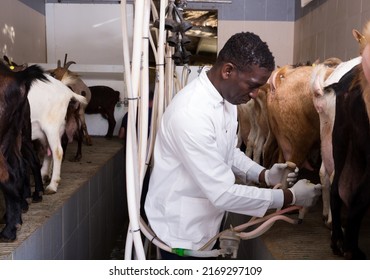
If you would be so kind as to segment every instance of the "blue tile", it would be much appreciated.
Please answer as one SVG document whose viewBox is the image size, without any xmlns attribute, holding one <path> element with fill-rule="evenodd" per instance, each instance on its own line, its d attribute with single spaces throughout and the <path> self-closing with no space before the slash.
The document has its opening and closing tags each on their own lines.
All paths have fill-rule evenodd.
<svg viewBox="0 0 370 280">
<path fill-rule="evenodd" d="M 65 243 L 63 248 L 64 252 L 64 257 L 62 257 L 66 260 L 77 260 L 78 258 L 78 233 L 77 228 L 70 236 L 70 237 Z"/>
<path fill-rule="evenodd" d="M 43 259 L 43 250 L 42 233 L 42 229 L 40 228 L 37 230 L 18 247 L 13 254 L 13 259 L 18 260 L 38 260 Z"/>
<path fill-rule="evenodd" d="M 290 0 L 276 0 L 274 1 L 269 1 L 267 2 L 266 15 L 266 20 L 269 21 L 286 21 L 290 20 L 293 21 L 294 19 L 294 15 L 295 9 L 294 11 L 294 6 L 291 5 L 292 1 Z"/>
<path fill-rule="evenodd" d="M 69 239 L 73 232 L 77 229 L 78 221 L 78 208 L 77 204 L 78 198 L 77 200 L 78 195 L 74 195 L 68 200 L 67 200 L 63 207 L 63 240 L 64 244 Z"/>
<path fill-rule="evenodd" d="M 244 15 L 245 9 L 245 2 L 249 2 L 248 1 L 240 0 L 233 0 L 232 4 L 224 4 L 218 13 L 219 20 L 244 20 L 245 18 L 245 13 Z"/>
<path fill-rule="evenodd" d="M 26 252 L 25 259 L 32 260 L 39 260 L 43 259 L 43 254 L 42 229 L 40 228 L 34 232 L 25 242 L 26 246 Z"/>
<path fill-rule="evenodd" d="M 90 254 L 90 258 L 92 253 L 96 251 L 96 247 L 99 242 L 100 238 L 99 239 L 100 228 L 99 230 L 100 225 L 99 220 L 99 210 L 98 203 L 97 203 L 90 209 L 89 222 L 89 239 L 90 245 L 89 243 Z"/>
<path fill-rule="evenodd" d="M 89 227 L 89 219 L 88 215 L 85 219 L 80 222 L 78 232 L 78 242 L 77 246 L 78 250 L 78 259 L 82 260 L 86 260 L 89 259 L 90 251 L 89 246 L 90 242 Z"/>
<path fill-rule="evenodd" d="M 88 183 L 79 189 L 79 190 L 77 194 L 78 200 L 78 223 L 79 223 L 88 215 L 89 209 L 89 185 Z"/>
<path fill-rule="evenodd" d="M 260 0 L 262 1 L 254 0 L 246 0 L 245 3 L 244 10 L 245 8 L 245 13 L 244 20 L 257 20 L 262 21 L 266 20 L 266 13 L 267 5 L 266 0 Z"/>
<path fill-rule="evenodd" d="M 100 177 L 101 177 L 99 173 L 98 173 L 94 175 L 95 176 L 91 178 L 89 185 L 90 203 L 90 208 L 94 206 L 97 202 L 99 196 L 98 194 L 99 190 L 98 189 L 99 185 L 99 181 Z"/>
<path fill-rule="evenodd" d="M 25 260 L 26 258 L 26 244 L 24 241 L 13 253 L 13 260 Z"/>
<path fill-rule="evenodd" d="M 55 259 L 55 258 L 62 248 L 63 246 L 62 217 L 61 210 L 58 210 L 44 225 L 42 228 L 42 249 L 43 251 L 42 258 L 46 260 Z"/>
</svg>

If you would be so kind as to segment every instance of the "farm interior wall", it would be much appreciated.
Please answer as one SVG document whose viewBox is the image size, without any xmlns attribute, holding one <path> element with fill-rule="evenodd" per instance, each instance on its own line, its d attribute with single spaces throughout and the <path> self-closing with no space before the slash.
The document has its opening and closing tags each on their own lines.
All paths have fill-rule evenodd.
<svg viewBox="0 0 370 280">
<path fill-rule="evenodd" d="M 2 0 L 0 3 L 0 26 L 1 30 L 0 35 L 0 48 L 1 56 L 6 55 L 15 61 L 22 63 L 31 61 L 46 62 L 46 35 L 45 12 L 45 0 Z"/>
<path fill-rule="evenodd" d="M 315 0 L 303 9 L 298 9 L 298 14 L 294 29 L 294 62 L 300 62 L 313 61 L 317 59 L 323 60 L 330 57 L 337 57 L 343 60 L 347 60 L 358 56 L 358 45 L 352 35 L 352 29 L 357 29 L 361 32 L 365 23 L 370 20 L 370 1 L 366 0 L 353 0 L 349 1 L 337 0 Z"/>
<path fill-rule="evenodd" d="M 125 95 L 123 76 L 123 61 L 120 4 L 104 4 L 97 1 L 75 1 L 76 4 L 59 3 L 49 0 L 2 0 L 0 6 L 0 22 L 2 29 L 0 36 L 0 43 L 2 54 L 6 54 L 16 61 L 22 62 L 45 63 L 46 67 L 56 66 L 57 60 L 63 61 L 66 52 L 69 60 L 74 60 L 77 64 L 71 66 L 70 70 L 79 72 L 88 85 L 104 84 L 120 91 L 122 99 Z M 228 3 L 188 3 L 188 9 L 218 9 L 218 50 L 222 47 L 228 38 L 236 32 L 247 31 L 254 32 L 267 42 L 275 57 L 277 66 L 300 62 L 312 61 L 335 56 L 345 60 L 356 56 L 358 51 L 356 42 L 352 39 L 351 28 L 361 29 L 365 22 L 370 19 L 370 1 L 366 0 L 314 0 L 304 8 L 300 7 L 301 0 L 259 0 L 233 0 Z M 98 115 L 89 115 L 87 119 L 89 132 L 93 135 L 105 135 L 107 126 L 107 122 Z M 116 107 L 117 126 L 114 133 L 117 134 L 122 117 L 127 110 L 124 106 Z M 133 20 L 133 1 L 128 1 L 128 21 L 131 28 Z M 132 38 L 132 28 L 128 36 Z"/>
</svg>

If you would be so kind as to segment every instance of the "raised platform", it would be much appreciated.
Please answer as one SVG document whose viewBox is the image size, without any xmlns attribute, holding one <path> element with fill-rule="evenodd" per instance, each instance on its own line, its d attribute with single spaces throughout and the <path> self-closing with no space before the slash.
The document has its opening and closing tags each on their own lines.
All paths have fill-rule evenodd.
<svg viewBox="0 0 370 280">
<path fill-rule="evenodd" d="M 260 260 L 265 259 L 274 260 L 342 260 L 343 258 L 333 254 L 330 247 L 330 240 L 331 234 L 330 229 L 325 226 L 322 217 L 322 205 L 319 201 L 305 216 L 304 221 L 300 224 L 294 225 L 281 221 L 276 222 L 268 231 L 258 238 L 250 240 L 242 240 L 238 252 L 238 259 L 251 259 Z M 370 258 L 370 213 L 365 218 L 362 224 L 359 246 Z M 250 218 L 241 215 L 232 214 L 228 221 L 235 226 L 248 222 Z M 297 214 L 294 213 L 290 216 L 296 218 Z"/>
<path fill-rule="evenodd" d="M 57 193 L 53 195 L 44 196 L 42 203 L 32 203 L 28 212 L 23 215 L 23 225 L 18 234 L 17 241 L 10 243 L 0 243 L 0 259 L 12 259 L 17 260 L 34 259 L 39 260 L 58 259 L 101 260 L 110 258 L 111 250 L 115 247 L 118 235 L 123 234 L 120 239 L 125 240 L 125 232 L 121 230 L 128 226 L 125 181 L 125 162 L 123 145 L 119 139 L 107 140 L 102 137 L 93 137 L 93 146 L 83 145 L 81 162 L 77 163 L 68 161 L 76 152 L 76 144 L 68 145 L 67 156 L 62 166 L 62 181 Z M 305 260 L 341 260 L 330 251 L 330 230 L 324 226 L 321 216 L 321 203 L 318 203 L 305 217 L 302 224 L 293 225 L 280 221 L 276 222 L 268 231 L 258 238 L 250 240 L 242 240 L 238 252 L 238 259 L 246 259 Z M 360 240 L 360 246 L 370 258 L 370 213 L 365 218 L 362 225 Z M 250 217 L 230 213 L 227 224 L 237 226 L 248 221 Z M 118 250 L 123 251 L 124 242 L 120 242 Z"/>
<path fill-rule="evenodd" d="M 76 153 L 76 144 L 69 144 L 67 151 L 66 158 L 62 165 L 61 183 L 56 194 L 50 195 L 44 195 L 42 203 L 32 203 L 27 213 L 23 214 L 23 227 L 18 231 L 17 240 L 11 243 L 0 243 L 0 259 L 12 259 L 17 260 L 34 259 L 38 260 L 45 259 L 108 259 L 110 251 L 113 247 L 117 236 L 124 223 L 124 219 L 127 215 L 124 172 L 124 152 L 122 142 L 117 139 L 107 140 L 102 137 L 93 137 L 93 146 L 82 145 L 82 160 L 78 162 L 70 162 L 69 159 Z"/>
</svg>

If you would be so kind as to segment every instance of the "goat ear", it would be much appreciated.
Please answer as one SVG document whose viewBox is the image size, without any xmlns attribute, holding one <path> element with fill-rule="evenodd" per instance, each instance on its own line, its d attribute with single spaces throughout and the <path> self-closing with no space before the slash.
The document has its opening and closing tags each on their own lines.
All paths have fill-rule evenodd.
<svg viewBox="0 0 370 280">
<path fill-rule="evenodd" d="M 10 61 L 8 57 L 5 55 L 4 54 L 3 58 L 6 62 L 9 66 L 10 65 Z"/>
<path fill-rule="evenodd" d="M 318 57 L 312 64 L 312 66 L 318 65 L 320 63 L 320 59 Z"/>
<path fill-rule="evenodd" d="M 359 42 L 360 40 L 363 36 L 358 30 L 354 29 L 352 29 L 352 34 L 355 39 L 355 40 Z"/>
<path fill-rule="evenodd" d="M 356 40 L 359 44 L 360 48 L 360 52 L 361 54 L 366 44 L 366 40 L 364 36 L 359 31 L 355 29 L 353 29 L 352 32 L 353 35 Z"/>
<path fill-rule="evenodd" d="M 270 78 L 269 78 L 267 83 L 270 85 L 270 89 L 271 93 L 273 93 L 274 95 L 276 88 L 276 78 L 279 71 L 280 73 L 281 68 L 277 68 L 279 69 L 275 69 L 270 76 Z"/>
</svg>

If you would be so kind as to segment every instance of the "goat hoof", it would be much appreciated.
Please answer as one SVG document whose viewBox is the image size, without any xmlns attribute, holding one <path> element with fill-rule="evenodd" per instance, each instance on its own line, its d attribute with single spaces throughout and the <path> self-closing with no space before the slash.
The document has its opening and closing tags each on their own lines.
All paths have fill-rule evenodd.
<svg viewBox="0 0 370 280">
<path fill-rule="evenodd" d="M 14 241 L 16 239 L 12 239 L 6 238 L 2 236 L 0 236 L 0 242 L 5 243 L 9 243 Z"/>
<path fill-rule="evenodd" d="M 41 192 L 39 192 L 35 191 L 32 196 L 32 203 L 38 203 L 42 201 L 43 200 L 42 193 L 43 195 L 43 191 Z"/>
<path fill-rule="evenodd" d="M 16 228 L 11 229 L 13 230 L 7 230 L 5 227 L 4 229 L 0 234 L 0 242 L 4 242 L 7 243 L 12 242 L 16 240 Z"/>
<path fill-rule="evenodd" d="M 329 221 L 329 219 L 327 215 L 323 215 L 322 219 L 324 223 L 325 227 L 331 230 L 332 228 L 332 223 L 333 222 Z"/>
<path fill-rule="evenodd" d="M 86 145 L 91 146 L 92 146 L 93 143 L 92 142 L 91 138 L 86 138 L 85 142 L 86 140 Z"/>
<path fill-rule="evenodd" d="M 57 191 L 57 187 L 52 186 L 48 186 L 47 188 L 46 186 L 45 193 L 46 195 L 55 194 Z"/>
</svg>

